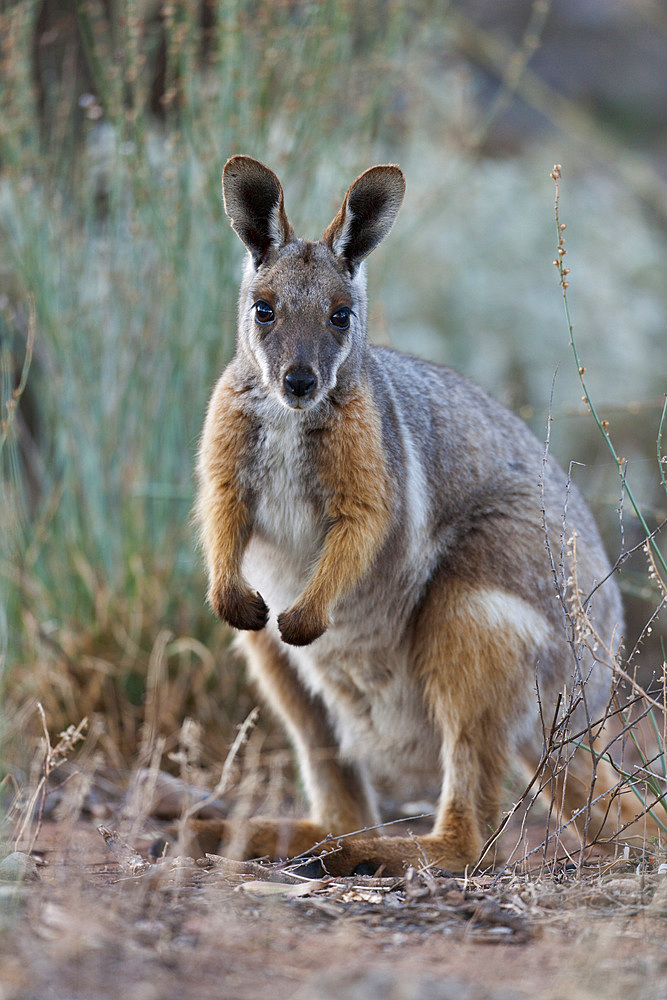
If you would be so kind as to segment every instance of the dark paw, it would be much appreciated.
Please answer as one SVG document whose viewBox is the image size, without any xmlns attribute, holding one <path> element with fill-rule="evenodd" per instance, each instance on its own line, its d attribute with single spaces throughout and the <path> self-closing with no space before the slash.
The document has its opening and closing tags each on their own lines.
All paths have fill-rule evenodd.
<svg viewBox="0 0 667 1000">
<path fill-rule="evenodd" d="M 322 864 L 327 874 L 337 877 L 357 877 L 376 876 L 381 869 L 381 874 L 386 874 L 384 863 L 378 859 L 374 860 L 370 857 L 362 860 L 358 860 L 359 855 L 355 852 L 344 849 L 322 854 Z"/>
<path fill-rule="evenodd" d="M 296 646 L 304 646 L 311 643 L 325 632 L 328 626 L 328 622 L 324 622 L 317 616 L 297 606 L 287 611 L 281 613 L 278 617 L 278 627 L 282 638 L 285 643 Z"/>
<path fill-rule="evenodd" d="M 268 620 L 269 610 L 260 594 L 247 590 L 228 590 L 212 592 L 209 597 L 212 608 L 218 617 L 236 629 L 257 631 L 264 628 Z"/>
<path fill-rule="evenodd" d="M 319 857 L 307 857 L 297 863 L 290 864 L 288 868 L 289 873 L 309 879 L 318 879 L 328 874 L 324 864 Z"/>
<path fill-rule="evenodd" d="M 375 863 L 371 861 L 362 861 L 355 866 L 351 874 L 355 876 L 375 876 L 379 866 Z"/>
<path fill-rule="evenodd" d="M 148 858 L 154 864 L 161 860 L 165 857 L 169 844 L 167 840 L 161 837 L 159 837 L 151 843 L 148 849 Z"/>
</svg>

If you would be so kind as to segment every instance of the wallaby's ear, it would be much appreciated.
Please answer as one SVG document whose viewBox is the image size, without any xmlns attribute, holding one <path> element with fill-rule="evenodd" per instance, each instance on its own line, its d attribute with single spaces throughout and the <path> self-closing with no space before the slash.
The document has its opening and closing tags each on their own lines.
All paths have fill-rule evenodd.
<svg viewBox="0 0 667 1000">
<path fill-rule="evenodd" d="M 261 162 L 248 156 L 236 155 L 228 160 L 223 169 L 222 185 L 225 210 L 232 223 L 232 227 L 250 252 L 257 268 L 272 247 L 279 248 L 294 238 L 294 233 L 285 213 L 283 191 L 277 176 Z"/>
<path fill-rule="evenodd" d="M 373 166 L 359 176 L 349 188 L 339 213 L 325 231 L 322 238 L 335 255 L 345 260 L 353 275 L 362 261 L 389 233 L 400 208 L 405 190 L 405 178 L 399 167 L 394 165 Z"/>
</svg>

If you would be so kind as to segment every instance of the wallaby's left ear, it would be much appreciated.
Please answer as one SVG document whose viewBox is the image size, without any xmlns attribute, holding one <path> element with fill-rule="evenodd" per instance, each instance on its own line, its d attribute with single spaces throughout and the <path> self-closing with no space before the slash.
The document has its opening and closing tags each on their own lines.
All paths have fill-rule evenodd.
<svg viewBox="0 0 667 1000">
<path fill-rule="evenodd" d="M 295 237 L 285 212 L 282 186 L 274 172 L 257 160 L 247 156 L 237 155 L 230 158 L 223 169 L 222 184 L 225 209 L 234 229 L 251 254 L 256 268 L 261 264 L 270 248 L 280 248 Z"/>
<path fill-rule="evenodd" d="M 394 165 L 373 166 L 359 176 L 349 188 L 339 213 L 325 231 L 322 238 L 335 255 L 345 260 L 353 275 L 363 260 L 389 233 L 400 208 L 405 191 L 405 178 L 399 167 Z"/>
</svg>

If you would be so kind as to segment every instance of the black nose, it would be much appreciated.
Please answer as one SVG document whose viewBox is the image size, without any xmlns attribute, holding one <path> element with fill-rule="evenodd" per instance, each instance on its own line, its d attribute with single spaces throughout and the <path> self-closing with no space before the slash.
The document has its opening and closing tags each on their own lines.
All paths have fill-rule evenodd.
<svg viewBox="0 0 667 1000">
<path fill-rule="evenodd" d="M 293 368 L 288 370 L 284 377 L 284 383 L 287 391 L 297 397 L 303 397 L 312 393 L 318 380 L 312 370 L 304 368 Z"/>
</svg>

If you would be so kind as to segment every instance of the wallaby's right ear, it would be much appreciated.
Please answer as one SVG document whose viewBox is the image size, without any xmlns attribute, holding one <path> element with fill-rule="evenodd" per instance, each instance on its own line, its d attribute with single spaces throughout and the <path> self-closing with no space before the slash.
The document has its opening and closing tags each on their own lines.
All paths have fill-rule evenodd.
<svg viewBox="0 0 667 1000">
<path fill-rule="evenodd" d="M 250 252 L 256 268 L 260 265 L 271 248 L 279 248 L 294 238 L 294 233 L 285 213 L 283 191 L 277 176 L 261 162 L 248 156 L 236 155 L 228 160 L 223 169 L 222 185 L 225 210 L 232 223 L 232 227 Z"/>
<path fill-rule="evenodd" d="M 388 234 L 392 227 L 401 205 L 405 190 L 405 178 L 400 168 L 395 165 L 374 166 L 362 173 L 350 187 L 338 214 L 323 234 L 322 240 L 329 246 L 334 254 L 344 260 L 353 276 L 363 260 Z"/>
</svg>

